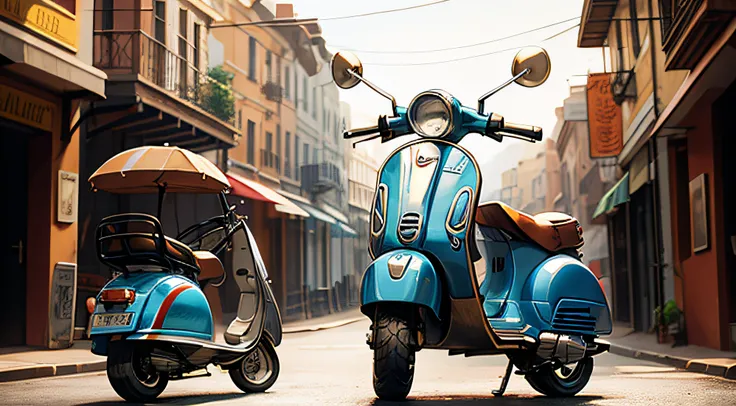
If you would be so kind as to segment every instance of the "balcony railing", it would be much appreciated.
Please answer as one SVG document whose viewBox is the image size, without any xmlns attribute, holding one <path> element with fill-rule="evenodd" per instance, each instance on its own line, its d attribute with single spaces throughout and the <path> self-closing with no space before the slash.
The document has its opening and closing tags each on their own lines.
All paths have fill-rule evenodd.
<svg viewBox="0 0 736 406">
<path fill-rule="evenodd" d="M 139 75 L 163 91 L 173 96 L 192 103 L 230 124 L 234 125 L 234 109 L 223 109 L 222 102 L 212 102 L 222 91 L 229 92 L 230 87 L 209 77 L 206 72 L 202 72 L 189 60 L 175 53 L 165 45 L 142 31 L 101 30 L 94 32 L 94 66 L 105 71 L 109 76 L 134 74 Z"/>
<path fill-rule="evenodd" d="M 725 29 L 736 14 L 736 3 L 732 1 L 692 0 L 660 0 L 659 2 L 662 19 L 661 25 L 663 42 L 662 46 L 666 56 L 665 66 L 667 70 L 678 69 L 693 69 Z"/>
<path fill-rule="evenodd" d="M 261 149 L 261 158 L 262 166 L 268 168 L 273 168 L 277 173 L 281 174 L 280 158 L 277 154 L 272 151 L 265 149 Z"/>
<path fill-rule="evenodd" d="M 300 169 L 302 180 L 302 188 L 307 191 L 313 193 L 320 193 L 333 188 L 342 191 L 342 169 L 330 162 L 321 162 L 323 163 L 303 165 Z"/>
</svg>

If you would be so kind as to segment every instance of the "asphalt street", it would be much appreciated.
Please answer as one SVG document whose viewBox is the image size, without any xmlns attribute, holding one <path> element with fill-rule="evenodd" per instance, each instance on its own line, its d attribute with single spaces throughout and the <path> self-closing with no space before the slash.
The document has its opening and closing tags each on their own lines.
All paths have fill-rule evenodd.
<svg viewBox="0 0 736 406">
<path fill-rule="evenodd" d="M 512 376 L 505 398 L 494 398 L 490 391 L 498 387 L 507 359 L 502 356 L 465 358 L 447 356 L 447 352 L 425 350 L 417 354 L 415 383 L 405 406 L 519 405 L 736 405 L 736 382 L 700 374 L 685 372 L 658 364 L 607 354 L 596 357 L 595 372 L 586 389 L 574 398 L 550 399 L 537 394 L 522 377 Z M 226 374 L 211 366 L 212 376 L 171 382 L 158 401 L 163 404 L 254 405 L 387 405 L 392 403 L 377 400 L 372 390 L 372 353 L 364 343 L 369 321 L 322 331 L 286 335 L 281 346 L 277 348 L 281 363 L 281 374 L 276 384 L 267 393 L 251 395 L 241 394 Z M 109 384 L 104 372 L 23 381 L 0 384 L 0 405 L 113 405 L 121 402 Z"/>
</svg>

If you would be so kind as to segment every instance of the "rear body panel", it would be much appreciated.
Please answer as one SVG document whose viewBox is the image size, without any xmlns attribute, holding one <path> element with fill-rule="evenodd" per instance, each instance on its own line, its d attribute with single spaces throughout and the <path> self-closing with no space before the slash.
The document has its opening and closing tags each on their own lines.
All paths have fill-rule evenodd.
<svg viewBox="0 0 736 406">
<path fill-rule="evenodd" d="M 153 335 L 169 335 L 213 342 L 213 319 L 207 300 L 197 284 L 184 277 L 161 272 L 134 272 L 126 276 L 122 275 L 110 281 L 103 289 L 130 289 L 135 291 L 135 299 L 133 303 L 108 305 L 100 302 L 101 293 L 98 297 L 93 319 L 99 315 L 128 313 L 132 314 L 131 322 L 125 326 L 91 327 L 90 334 L 95 343 L 93 350 L 111 335 L 139 333 Z"/>
</svg>

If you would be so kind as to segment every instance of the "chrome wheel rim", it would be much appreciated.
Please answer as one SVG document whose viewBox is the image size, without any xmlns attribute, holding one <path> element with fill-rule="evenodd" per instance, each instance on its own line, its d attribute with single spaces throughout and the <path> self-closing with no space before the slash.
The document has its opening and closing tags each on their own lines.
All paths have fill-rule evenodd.
<svg viewBox="0 0 736 406">
<path fill-rule="evenodd" d="M 567 381 L 574 380 L 574 376 L 579 369 L 578 366 L 580 365 L 576 362 L 577 363 L 566 364 L 555 370 L 555 374 L 560 380 Z"/>
<path fill-rule="evenodd" d="M 159 383 L 160 375 L 154 368 L 150 361 L 150 357 L 141 355 L 134 351 L 132 359 L 132 372 L 136 379 L 144 386 L 150 388 L 154 388 Z"/>
<path fill-rule="evenodd" d="M 273 361 L 266 351 L 264 351 L 263 347 L 260 343 L 253 351 L 244 358 L 242 366 L 243 375 L 245 379 L 254 385 L 262 385 L 270 378 L 273 372 Z"/>
</svg>

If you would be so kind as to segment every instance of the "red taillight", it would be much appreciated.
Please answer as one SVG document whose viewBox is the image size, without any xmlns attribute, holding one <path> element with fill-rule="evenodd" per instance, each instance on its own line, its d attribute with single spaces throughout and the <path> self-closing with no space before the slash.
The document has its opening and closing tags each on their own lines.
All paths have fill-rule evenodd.
<svg viewBox="0 0 736 406">
<path fill-rule="evenodd" d="M 86 306 L 88 311 L 90 314 L 94 313 L 96 304 L 96 299 L 93 297 L 89 297 L 86 302 Z"/>
<path fill-rule="evenodd" d="M 108 290 L 103 290 L 100 297 L 100 302 L 105 303 L 133 303 L 135 299 L 135 291 L 128 289 L 110 289 Z"/>
</svg>

